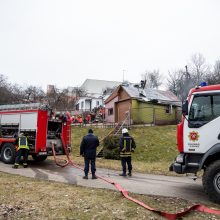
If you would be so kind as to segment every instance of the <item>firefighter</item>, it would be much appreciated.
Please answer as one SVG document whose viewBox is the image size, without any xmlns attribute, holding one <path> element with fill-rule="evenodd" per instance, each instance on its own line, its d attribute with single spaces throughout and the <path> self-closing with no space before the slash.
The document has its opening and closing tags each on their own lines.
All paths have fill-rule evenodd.
<svg viewBox="0 0 220 220">
<path fill-rule="evenodd" d="M 71 123 L 74 123 L 75 121 L 75 117 L 73 115 L 71 118 Z"/>
<path fill-rule="evenodd" d="M 99 145 L 99 139 L 93 134 L 93 130 L 91 129 L 89 129 L 87 135 L 83 137 L 80 147 L 80 155 L 84 157 L 84 169 L 85 177 L 84 175 L 83 179 L 88 179 L 89 165 L 91 162 L 91 165 L 92 179 L 97 179 L 96 174 L 95 176 L 96 168 L 96 163 L 95 165 L 96 159 L 96 150 Z"/>
<path fill-rule="evenodd" d="M 134 150 L 136 147 L 136 145 L 134 139 L 128 134 L 128 130 L 125 128 L 123 128 L 122 131 L 122 135 L 120 139 L 120 153 L 122 169 L 122 173 L 118 175 L 122 176 L 126 176 L 126 164 L 128 167 L 128 176 L 131 176 L 132 174 L 132 165 L 131 161 L 132 155 L 131 155 Z"/>
<path fill-rule="evenodd" d="M 19 167 L 19 163 L 20 163 L 21 156 L 23 156 L 23 167 L 25 168 L 29 167 L 28 166 L 27 162 L 28 158 L 29 149 L 27 137 L 22 133 L 20 133 L 16 141 L 18 145 L 18 149 L 15 161 L 15 165 L 14 163 L 13 168 L 15 168 L 15 169 Z"/>
</svg>

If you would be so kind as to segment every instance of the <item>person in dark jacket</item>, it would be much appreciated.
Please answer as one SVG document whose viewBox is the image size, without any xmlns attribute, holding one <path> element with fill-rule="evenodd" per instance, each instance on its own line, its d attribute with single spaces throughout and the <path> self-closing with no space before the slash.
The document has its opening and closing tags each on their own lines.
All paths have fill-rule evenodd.
<svg viewBox="0 0 220 220">
<path fill-rule="evenodd" d="M 122 176 L 126 176 L 126 164 L 128 167 L 128 175 L 131 176 L 132 174 L 132 162 L 131 164 L 132 155 L 131 155 L 134 150 L 136 147 L 136 145 L 134 139 L 128 134 L 128 130 L 125 128 L 123 128 L 122 131 L 122 135 L 120 139 L 120 153 L 122 169 L 123 172 L 120 174 L 118 175 Z"/>
<path fill-rule="evenodd" d="M 84 162 L 85 164 L 84 168 L 85 176 L 82 178 L 87 179 L 88 179 L 89 166 L 90 162 L 91 164 L 92 179 L 97 179 L 96 174 L 95 176 L 96 168 L 96 163 L 95 165 L 96 159 L 96 150 L 99 145 L 99 139 L 93 134 L 93 130 L 91 129 L 89 129 L 87 135 L 83 137 L 80 147 L 80 156 L 81 154 L 84 158 Z"/>
</svg>

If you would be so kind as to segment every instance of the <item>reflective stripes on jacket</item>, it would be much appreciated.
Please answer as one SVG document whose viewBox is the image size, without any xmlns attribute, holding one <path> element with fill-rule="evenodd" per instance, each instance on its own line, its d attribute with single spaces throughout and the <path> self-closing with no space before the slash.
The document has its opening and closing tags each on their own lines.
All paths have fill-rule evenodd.
<svg viewBox="0 0 220 220">
<path fill-rule="evenodd" d="M 131 153 L 136 147 L 135 143 L 133 138 L 129 136 L 123 136 L 122 138 L 121 136 L 120 143 L 120 157 L 131 157 Z"/>
<path fill-rule="evenodd" d="M 20 137 L 18 140 L 18 149 L 29 149 L 27 138 L 28 137 Z"/>
</svg>

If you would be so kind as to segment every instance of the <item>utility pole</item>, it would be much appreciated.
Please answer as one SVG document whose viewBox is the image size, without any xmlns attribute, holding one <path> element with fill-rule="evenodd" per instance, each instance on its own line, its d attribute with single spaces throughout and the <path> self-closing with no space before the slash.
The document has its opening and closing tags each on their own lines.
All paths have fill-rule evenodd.
<svg viewBox="0 0 220 220">
<path fill-rule="evenodd" d="M 122 72 L 123 70 L 123 81 L 124 83 L 124 79 L 125 71 L 127 70 L 123 69 Z"/>
<path fill-rule="evenodd" d="M 186 76 L 188 80 L 189 78 L 189 74 L 187 64 L 185 67 L 186 71 Z"/>
</svg>

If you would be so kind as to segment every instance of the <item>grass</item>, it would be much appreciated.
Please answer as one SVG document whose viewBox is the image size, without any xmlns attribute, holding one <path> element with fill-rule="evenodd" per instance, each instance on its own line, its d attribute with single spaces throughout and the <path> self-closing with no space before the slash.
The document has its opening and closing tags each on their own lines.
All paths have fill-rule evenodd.
<svg viewBox="0 0 220 220">
<path fill-rule="evenodd" d="M 40 180 L 7 174 L 0 172 L 0 219 L 82 219 L 86 220 L 95 219 L 110 219 L 141 219 L 158 220 L 163 218 L 154 213 L 147 210 L 127 200 L 121 196 L 120 192 L 102 189 L 95 189 L 66 184 Z M 137 148 L 133 156 L 134 171 L 161 174 L 170 174 L 167 168 L 177 154 L 176 143 L 176 130 L 175 126 L 154 127 L 134 128 L 128 132 L 136 139 Z M 182 210 L 186 207 L 194 205 L 194 203 L 178 198 L 155 196 L 139 195 L 131 193 L 132 197 L 136 198 L 154 208 L 168 212 L 174 213 Z M 72 153 L 71 158 L 79 164 L 83 164 L 83 158 L 79 156 L 79 147 L 82 137 L 87 134 L 88 127 L 86 128 L 73 127 L 72 132 Z M 119 161 L 111 160 L 97 159 L 97 167 L 109 168 L 110 169 L 120 170 L 121 166 Z M 214 220 L 220 218 L 219 216 L 197 212 L 191 212 L 182 219 L 190 219 L 201 220 L 210 219 Z M 108 134 L 111 129 L 93 128 L 95 135 L 98 135 L 100 140 Z M 205 205 L 219 210 L 219 205 L 208 202 Z"/>
<path fill-rule="evenodd" d="M 169 172 L 169 166 L 172 162 L 178 153 L 176 143 L 176 126 L 154 126 L 152 127 L 143 127 L 133 128 L 129 130 L 129 134 L 134 137 L 137 147 L 133 155 L 133 159 L 134 171 L 139 172 L 159 174 L 170 175 L 176 175 L 173 173 Z M 83 164 L 83 159 L 79 157 L 79 148 L 82 137 L 87 134 L 88 127 L 72 127 L 72 155 L 75 161 L 80 164 Z M 99 167 L 120 170 L 121 168 L 120 162 L 113 160 L 97 159 L 97 166 Z M 100 140 L 104 138 L 112 129 L 108 128 L 97 128 L 93 128 L 94 134 L 98 136 Z"/>
<path fill-rule="evenodd" d="M 65 219 L 82 219 L 86 220 L 95 219 L 107 220 L 114 219 L 140 219 L 158 220 L 163 218 L 154 213 L 147 210 L 123 198 L 119 192 L 115 191 L 82 187 L 71 185 L 46 181 L 23 177 L 16 175 L 7 174 L 0 172 L 0 219 Z M 150 206 L 158 209 L 173 213 L 177 211 L 181 211 L 185 207 L 193 205 L 192 203 L 182 199 L 175 198 L 130 194 L 134 197 L 144 202 Z M 210 219 L 214 220 L 220 218 L 218 216 L 196 212 L 192 212 L 183 219 L 193 219 L 197 220 L 202 219 Z M 217 209 L 219 206 L 209 203 L 208 205 Z"/>
</svg>

